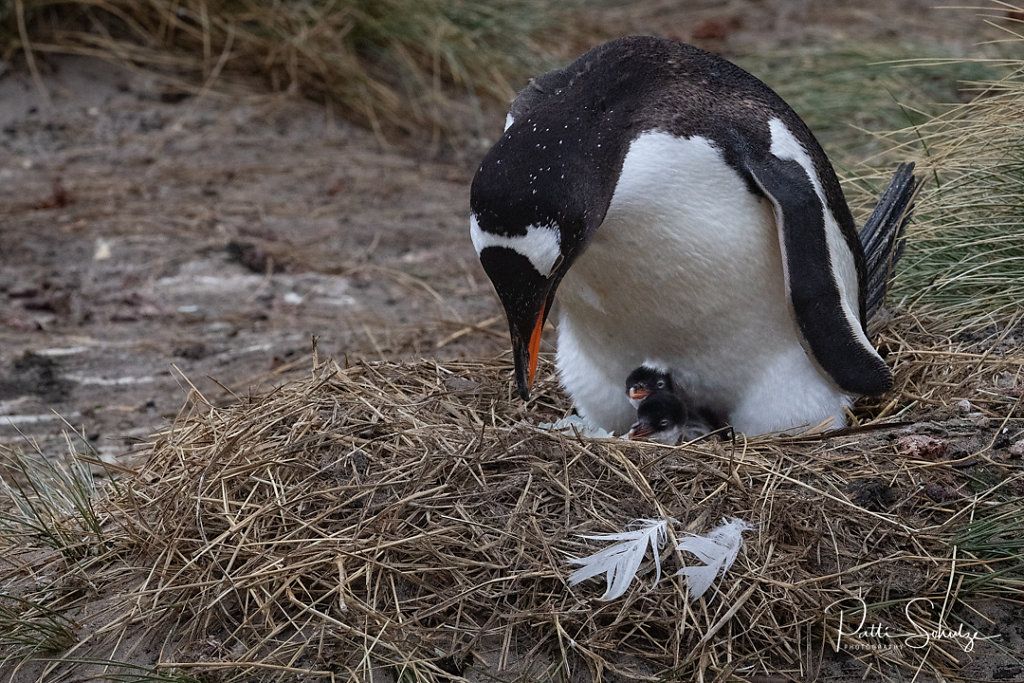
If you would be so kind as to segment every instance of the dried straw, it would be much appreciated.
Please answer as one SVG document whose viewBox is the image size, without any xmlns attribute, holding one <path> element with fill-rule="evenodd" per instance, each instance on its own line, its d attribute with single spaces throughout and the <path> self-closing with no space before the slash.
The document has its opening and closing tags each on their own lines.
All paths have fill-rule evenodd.
<svg viewBox="0 0 1024 683">
<path fill-rule="evenodd" d="M 72 652 L 125 660 L 147 639 L 165 643 L 158 667 L 246 680 L 304 673 L 345 680 L 367 680 L 385 670 L 400 680 L 464 680 L 485 671 L 504 680 L 583 677 L 607 680 L 771 675 L 814 679 L 831 659 L 839 615 L 835 602 L 861 598 L 869 605 L 869 621 L 910 632 L 906 608 L 916 623 L 930 627 L 967 613 L 974 599 L 1023 590 L 1020 555 L 972 549 L 973 521 L 1004 513 L 1007 500 L 1020 502 L 1021 466 L 1007 465 L 994 443 L 1010 424 L 1020 428 L 1024 359 L 923 330 L 933 326 L 906 316 L 886 328 L 883 339 L 897 376 L 897 392 L 857 412 L 860 424 L 841 435 L 708 442 L 679 448 L 562 436 L 537 429 L 531 423 L 559 417 L 566 402 L 550 378 L 539 385 L 538 398 L 525 406 L 513 397 L 506 362 L 316 363 L 310 378 L 226 407 L 213 407 L 197 393 L 172 428 L 157 437 L 145 465 L 107 497 L 108 551 L 89 571 L 99 594 L 124 593 L 118 605 Z M 590 554 L 598 547 L 576 535 L 619 531 L 633 518 L 671 516 L 691 532 L 705 532 L 725 516 L 736 516 L 758 525 L 714 595 L 690 603 L 683 582 L 670 577 L 653 586 L 649 565 L 622 599 L 602 604 L 597 580 L 568 588 L 566 557 Z M 859 667 L 954 672 L 990 644 L 980 642 L 971 656 L 945 641 L 926 648 L 858 652 Z M 975 483 L 996 465 L 1004 478 L 988 488 Z M 671 570 L 687 561 L 669 548 L 661 560 Z M 948 438 L 921 437 L 941 418 Z M 960 399 L 969 398 L 973 414 L 954 418 Z M 967 441 L 952 438 L 958 426 L 973 436 Z M 868 644 L 863 637 L 848 636 L 844 645 Z M 932 608 L 912 599 L 932 598 Z"/>
</svg>

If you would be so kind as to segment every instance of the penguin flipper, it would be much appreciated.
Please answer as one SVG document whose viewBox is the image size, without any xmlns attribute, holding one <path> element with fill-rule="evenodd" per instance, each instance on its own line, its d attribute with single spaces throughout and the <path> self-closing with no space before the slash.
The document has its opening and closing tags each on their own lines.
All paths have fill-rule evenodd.
<svg viewBox="0 0 1024 683">
<path fill-rule="evenodd" d="M 838 224 L 825 220 L 827 208 L 803 166 L 796 160 L 780 158 L 770 154 L 758 160 L 747 160 L 747 168 L 755 183 L 773 204 L 782 255 L 787 294 L 806 349 L 821 368 L 844 392 L 861 395 L 880 395 L 892 387 L 892 376 L 887 366 L 870 343 L 854 310 L 844 304 L 837 274 L 834 270 L 826 229 L 839 230 Z M 846 240 L 840 235 L 832 242 L 846 248 Z"/>
<path fill-rule="evenodd" d="M 869 321 L 881 306 L 893 277 L 895 266 L 902 253 L 904 243 L 903 235 L 914 208 L 913 200 L 920 184 L 913 173 L 914 164 L 910 162 L 900 165 L 858 236 L 865 255 L 867 276 L 866 283 L 866 314 Z"/>
</svg>

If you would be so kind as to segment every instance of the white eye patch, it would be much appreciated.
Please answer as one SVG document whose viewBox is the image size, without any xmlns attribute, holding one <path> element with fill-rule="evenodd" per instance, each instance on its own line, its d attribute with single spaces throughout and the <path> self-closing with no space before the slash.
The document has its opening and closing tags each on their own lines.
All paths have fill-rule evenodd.
<svg viewBox="0 0 1024 683">
<path fill-rule="evenodd" d="M 558 225 L 553 223 L 539 226 L 535 225 L 527 226 L 525 235 L 508 236 L 491 233 L 481 229 L 475 215 L 471 215 L 470 226 L 471 239 L 478 255 L 487 247 L 502 247 L 510 249 L 528 259 L 536 271 L 544 277 L 550 277 L 561 255 L 560 244 L 561 235 Z"/>
</svg>

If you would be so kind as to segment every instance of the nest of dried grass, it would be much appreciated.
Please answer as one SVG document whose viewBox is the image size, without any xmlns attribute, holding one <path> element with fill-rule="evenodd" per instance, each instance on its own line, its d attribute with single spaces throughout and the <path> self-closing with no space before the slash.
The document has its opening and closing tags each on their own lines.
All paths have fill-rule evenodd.
<svg viewBox="0 0 1024 683">
<path fill-rule="evenodd" d="M 668 677 L 745 678 L 761 674 L 812 680 L 833 666 L 891 672 L 893 665 L 941 673 L 959 670 L 993 643 L 980 640 L 971 654 L 947 640 L 921 648 L 880 649 L 866 634 L 845 636 L 843 654 L 833 653 L 841 606 L 850 620 L 863 600 L 869 621 L 897 632 L 970 620 L 975 600 L 1024 592 L 1021 551 L 999 523 L 1023 491 L 1020 460 L 1006 455 L 1006 438 L 1020 438 L 1024 381 L 1019 354 L 969 352 L 950 337 L 927 335 L 907 316 L 882 335 L 898 379 L 889 401 L 860 409 L 861 424 L 842 435 L 709 442 L 681 448 L 561 436 L 530 425 L 559 416 L 566 402 L 549 378 L 528 406 L 513 398 L 507 363 L 316 363 L 310 378 L 226 407 L 213 407 L 196 393 L 185 413 L 154 442 L 144 466 L 106 495 L 103 552 L 74 566 L 107 603 L 82 623 L 81 640 L 63 656 L 125 661 L 145 643 L 162 643 L 157 666 L 233 681 L 305 674 L 348 680 L 477 680 L 483 671 L 502 680 L 638 680 Z M 654 586 L 649 565 L 622 599 L 602 604 L 597 580 L 569 588 L 566 557 L 588 555 L 600 547 L 576 535 L 620 531 L 635 517 L 674 517 L 689 531 L 704 533 L 726 515 L 757 524 L 715 595 L 691 602 L 681 580 L 666 577 Z M 682 563 L 670 546 L 661 559 L 670 570 Z M 969 415 L 952 419 L 961 398 L 972 401 Z M 970 439 L 954 439 L 958 423 Z"/>
</svg>

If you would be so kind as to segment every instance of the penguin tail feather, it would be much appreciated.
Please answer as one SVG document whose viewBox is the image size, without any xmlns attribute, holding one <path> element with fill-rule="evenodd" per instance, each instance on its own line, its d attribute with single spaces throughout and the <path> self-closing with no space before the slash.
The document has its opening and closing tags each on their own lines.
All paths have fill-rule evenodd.
<svg viewBox="0 0 1024 683">
<path fill-rule="evenodd" d="M 893 277 L 896 265 L 903 252 L 905 229 L 914 209 L 914 199 L 920 184 L 913 173 L 914 163 L 908 162 L 900 165 L 859 234 L 859 239 L 865 256 L 867 281 L 865 303 L 867 320 L 871 320 L 882 304 Z"/>
</svg>

